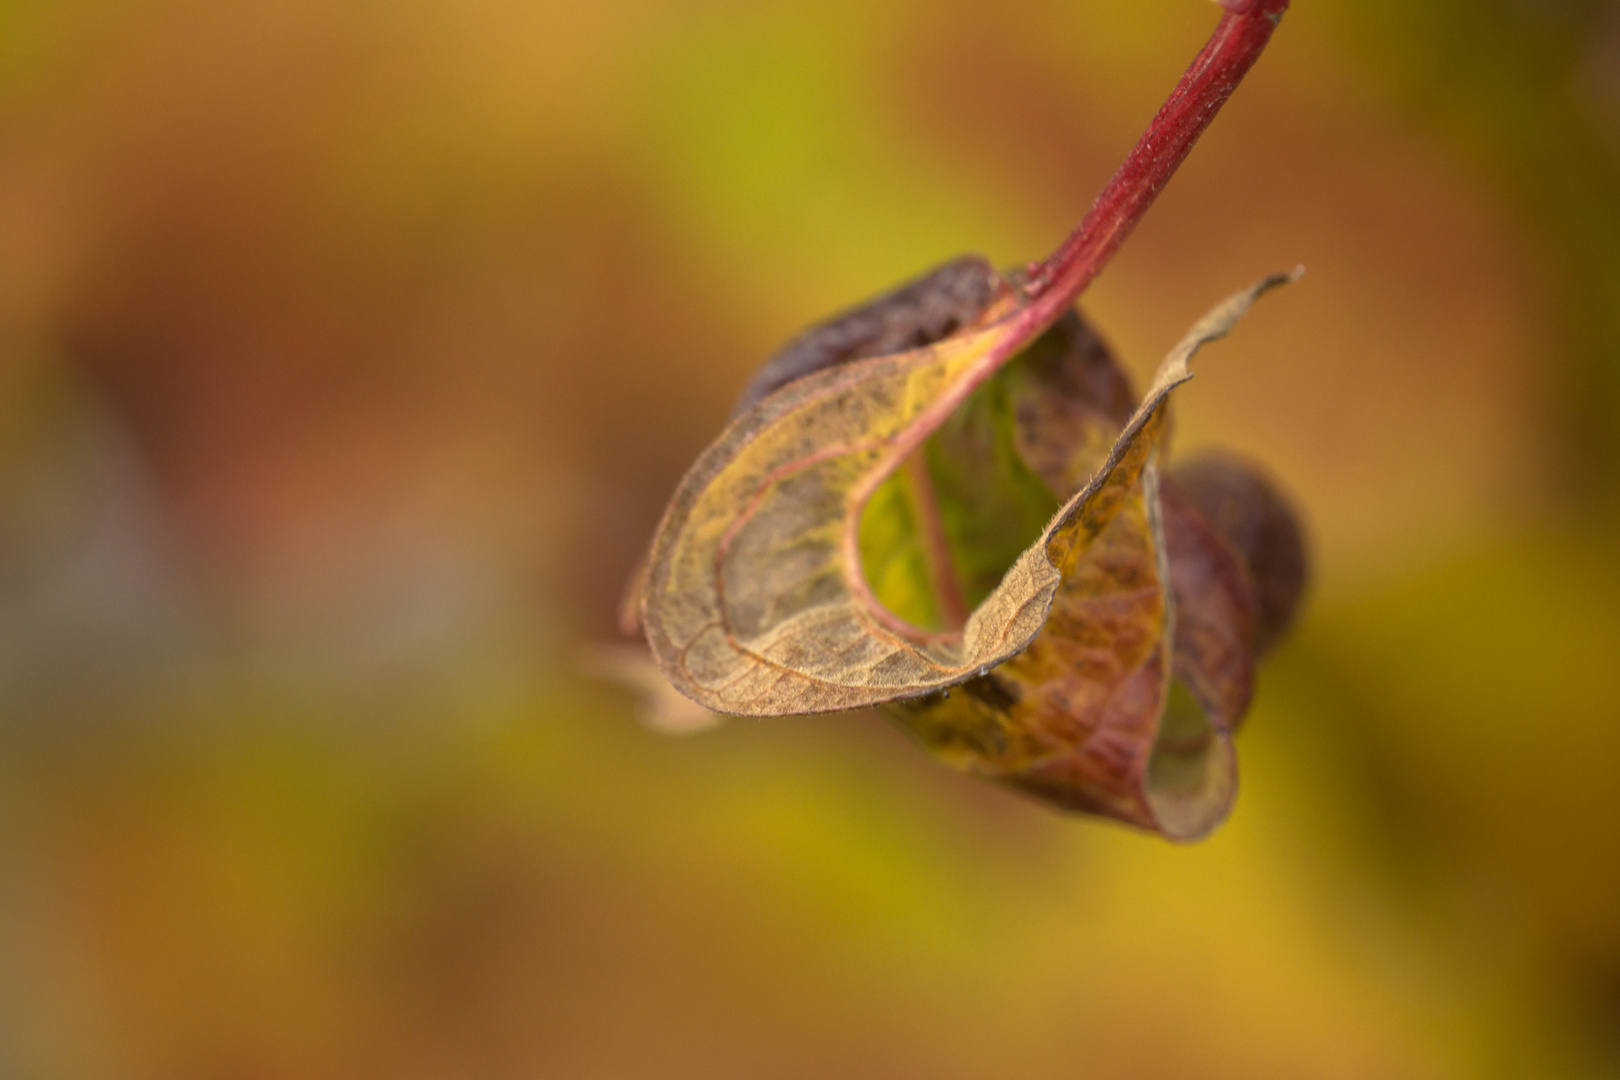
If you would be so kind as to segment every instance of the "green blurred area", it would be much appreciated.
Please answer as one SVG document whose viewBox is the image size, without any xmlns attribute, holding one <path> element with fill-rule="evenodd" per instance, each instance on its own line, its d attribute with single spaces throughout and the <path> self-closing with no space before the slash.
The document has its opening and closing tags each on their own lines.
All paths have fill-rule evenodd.
<svg viewBox="0 0 1620 1080">
<path fill-rule="evenodd" d="M 717 430 L 752 366 L 802 325 L 965 250 L 1008 264 L 1043 255 L 1078 218 L 1208 32 L 1217 11 L 1193 0 L 1055 3 L 601 3 L 0 0 L 0 1077 L 1615 1077 L 1620 1066 L 1620 583 L 1620 6 L 1588 0 L 1298 0 L 1266 56 L 1085 305 L 1139 379 L 1207 304 L 1262 273 L 1304 262 L 1311 273 L 1208 354 L 1178 403 L 1176 447 L 1230 446 L 1263 460 L 1298 501 L 1310 528 L 1317 576 L 1301 627 L 1267 667 L 1239 743 L 1244 787 L 1231 823 L 1190 849 L 1057 814 L 938 767 L 873 716 L 738 722 L 686 740 L 646 732 L 626 694 L 578 675 L 587 643 L 610 639 L 617 593 L 682 470 Z"/>
</svg>

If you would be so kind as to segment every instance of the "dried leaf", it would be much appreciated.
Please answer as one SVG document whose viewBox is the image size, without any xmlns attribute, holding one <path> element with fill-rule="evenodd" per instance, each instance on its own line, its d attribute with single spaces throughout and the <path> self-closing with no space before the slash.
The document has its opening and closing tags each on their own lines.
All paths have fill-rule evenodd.
<svg viewBox="0 0 1620 1080">
<path fill-rule="evenodd" d="M 874 491 L 969 394 L 1034 335 L 1010 294 L 995 302 L 975 326 L 930 347 L 827 369 L 790 383 L 743 414 L 699 460 L 678 489 L 654 542 L 644 616 L 655 658 L 675 687 L 717 712 L 769 715 L 831 711 L 926 695 L 973 677 L 1023 650 L 1040 631 L 1062 583 L 1099 596 L 1128 586 L 1141 589 L 1144 551 L 1151 560 L 1158 502 L 1143 495 L 1156 485 L 1155 454 L 1168 393 L 1191 375 L 1187 363 L 1201 345 L 1224 335 L 1259 294 L 1291 277 L 1278 274 L 1233 297 L 1206 316 L 1164 362 L 1145 399 L 1094 479 L 1061 510 L 1039 542 L 1022 555 L 958 633 L 927 633 L 904 622 L 878 602 L 860 570 L 860 514 Z M 1167 619 L 1167 602 L 1140 600 L 1128 620 Z M 1121 513 L 1127 522 L 1090 559 L 1085 557 Z M 1167 582 L 1167 574 L 1155 567 L 1149 576 Z"/>
</svg>

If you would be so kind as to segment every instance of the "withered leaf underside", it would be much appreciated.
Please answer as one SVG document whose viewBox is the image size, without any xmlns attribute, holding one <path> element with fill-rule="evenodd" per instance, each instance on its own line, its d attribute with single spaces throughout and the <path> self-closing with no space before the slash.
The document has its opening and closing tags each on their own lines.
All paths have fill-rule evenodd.
<svg viewBox="0 0 1620 1080">
<path fill-rule="evenodd" d="M 1106 815 L 1180 839 L 1202 835 L 1225 815 L 1235 784 L 1229 737 L 1252 691 L 1256 593 L 1239 559 L 1191 501 L 1160 473 L 1158 459 L 1168 400 L 1201 345 L 1225 335 L 1259 295 L 1292 276 L 1275 274 L 1217 306 L 1172 350 L 1134 411 L 1124 377 L 1075 313 L 1048 328 L 1020 326 L 1018 294 L 978 260 L 942 267 L 950 290 L 927 289 L 927 279 L 892 294 L 910 314 L 859 312 L 806 334 L 823 336 L 760 374 L 737 419 L 688 473 L 664 517 L 649 557 L 642 613 L 655 660 L 677 690 L 715 712 L 779 716 L 887 704 L 922 742 L 946 759 L 1068 807 Z M 885 498 L 911 516 L 883 525 Z M 920 340 L 928 344 L 875 357 L 845 360 Z M 1047 522 L 1031 537 L 1018 522 Z"/>
</svg>

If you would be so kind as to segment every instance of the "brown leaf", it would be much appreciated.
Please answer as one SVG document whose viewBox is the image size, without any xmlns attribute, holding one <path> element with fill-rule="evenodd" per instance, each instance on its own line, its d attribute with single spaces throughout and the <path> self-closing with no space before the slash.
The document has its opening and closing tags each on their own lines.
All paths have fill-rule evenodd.
<svg viewBox="0 0 1620 1080">
<path fill-rule="evenodd" d="M 1024 317 L 1016 294 L 1002 293 L 972 327 L 924 349 L 836 366 L 791 382 L 744 413 L 700 459 L 681 484 L 655 539 L 643 615 L 655 658 L 677 689 L 715 711 L 759 715 L 822 712 L 926 695 L 972 678 L 1022 651 L 1038 634 L 1061 587 L 1102 605 L 1101 615 L 1142 628 L 1144 641 L 1171 616 L 1159 534 L 1155 455 L 1170 390 L 1191 376 L 1187 362 L 1203 343 L 1224 336 L 1258 295 L 1292 277 L 1276 274 L 1218 306 L 1172 351 L 1099 472 L 1064 508 L 958 633 L 928 634 L 897 619 L 876 601 L 861 574 L 857 537 L 861 510 L 874 489 L 982 382 L 1045 327 Z M 1156 719 L 1152 646 L 1133 648 L 1127 633 L 1113 646 L 1132 667 L 1147 724 Z M 1125 524 L 1103 536 L 1121 514 Z"/>
</svg>

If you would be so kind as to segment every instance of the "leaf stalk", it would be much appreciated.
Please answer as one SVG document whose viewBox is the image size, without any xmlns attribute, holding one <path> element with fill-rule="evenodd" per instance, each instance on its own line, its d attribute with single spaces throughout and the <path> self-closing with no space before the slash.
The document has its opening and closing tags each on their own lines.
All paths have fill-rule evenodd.
<svg viewBox="0 0 1620 1080">
<path fill-rule="evenodd" d="M 1290 0 L 1217 0 L 1227 12 L 1141 138 L 1075 230 L 1049 258 L 1035 267 L 1025 286 L 1026 296 L 1044 313 L 1055 315 L 1068 307 L 1106 265 L 1132 231 L 1265 48 Z"/>
</svg>

